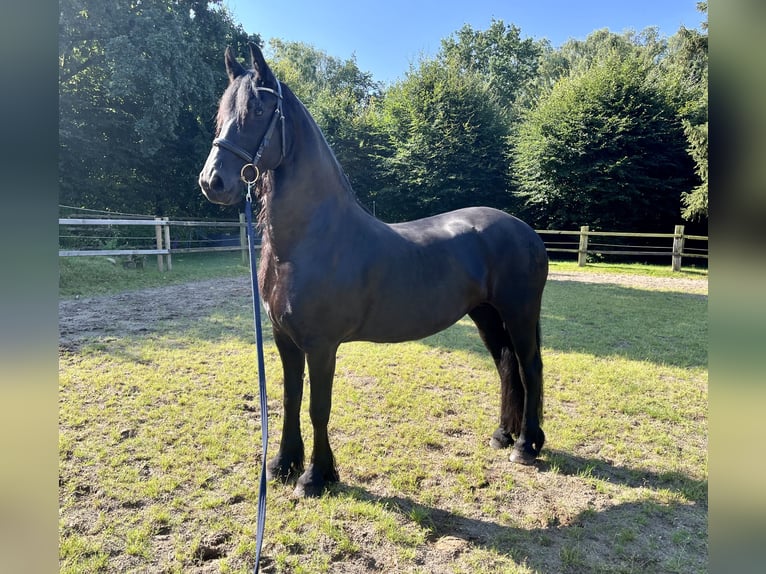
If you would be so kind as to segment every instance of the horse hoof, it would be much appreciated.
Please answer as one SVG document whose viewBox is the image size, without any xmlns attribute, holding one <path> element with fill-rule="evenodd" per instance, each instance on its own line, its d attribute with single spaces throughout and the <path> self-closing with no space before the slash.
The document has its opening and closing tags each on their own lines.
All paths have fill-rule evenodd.
<svg viewBox="0 0 766 574">
<path fill-rule="evenodd" d="M 531 465 L 535 463 L 537 457 L 537 453 L 522 447 L 518 447 L 513 449 L 509 458 L 510 461 L 516 463 L 526 465 Z"/>
<path fill-rule="evenodd" d="M 293 464 L 286 465 L 280 463 L 279 459 L 272 459 L 266 466 L 266 477 L 268 481 L 277 480 L 283 483 L 288 483 L 292 478 L 292 480 L 301 475 L 303 469 Z"/>
<path fill-rule="evenodd" d="M 320 486 L 313 484 L 302 484 L 298 482 L 293 492 L 293 498 L 317 498 L 321 496 L 325 490 L 325 485 Z"/>
<path fill-rule="evenodd" d="M 512 436 L 504 431 L 499 427 L 493 434 L 490 440 L 490 444 L 491 448 L 498 450 L 507 448 L 513 445 L 514 443 Z"/>
<path fill-rule="evenodd" d="M 321 496 L 325 491 L 328 484 L 334 482 L 338 482 L 339 478 L 337 471 L 334 469 L 325 473 L 319 472 L 315 466 L 310 466 L 299 478 L 294 489 L 293 496 L 299 498 L 309 498 Z"/>
<path fill-rule="evenodd" d="M 534 463 L 542 448 L 545 441 L 545 435 L 542 428 L 537 428 L 537 439 L 533 442 L 527 441 L 516 444 L 510 456 L 510 461 L 526 465 L 530 465 Z"/>
</svg>

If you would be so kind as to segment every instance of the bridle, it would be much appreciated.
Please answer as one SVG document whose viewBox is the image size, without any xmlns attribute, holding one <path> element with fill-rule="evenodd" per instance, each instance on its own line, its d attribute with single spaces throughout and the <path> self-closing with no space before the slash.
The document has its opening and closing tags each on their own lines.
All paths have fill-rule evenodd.
<svg viewBox="0 0 766 574">
<path fill-rule="evenodd" d="M 213 145 L 227 150 L 239 157 L 246 162 L 241 169 L 240 176 L 242 181 L 247 184 L 249 189 L 260 179 L 260 171 L 258 164 L 264 151 L 268 145 L 278 122 L 281 123 L 281 151 L 280 164 L 285 156 L 285 136 L 282 89 L 281 84 L 277 79 L 277 90 L 265 87 L 253 87 L 254 91 L 270 93 L 277 97 L 277 103 L 269 125 L 255 154 L 251 155 L 247 150 L 221 137 L 214 139 Z M 249 178 L 248 170 L 252 170 L 253 177 Z"/>
</svg>

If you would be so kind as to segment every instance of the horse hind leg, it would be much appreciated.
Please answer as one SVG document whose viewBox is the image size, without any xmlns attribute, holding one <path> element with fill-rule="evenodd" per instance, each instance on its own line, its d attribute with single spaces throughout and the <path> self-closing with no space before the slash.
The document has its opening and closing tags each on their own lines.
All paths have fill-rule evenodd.
<svg viewBox="0 0 766 574">
<path fill-rule="evenodd" d="M 543 368 L 540 347 L 541 347 L 539 317 L 510 324 L 510 332 L 519 366 L 518 372 L 524 392 L 524 402 L 519 434 L 510 457 L 510 461 L 524 464 L 532 464 L 539 454 L 545 441 L 545 435 L 541 427 L 543 408 Z"/>
<path fill-rule="evenodd" d="M 514 437 L 518 437 L 521 431 L 524 405 L 524 389 L 521 379 L 518 361 L 511 340 L 500 315 L 496 309 L 488 304 L 482 304 L 471 311 L 469 315 L 477 326 L 481 338 L 494 360 L 501 381 L 500 404 L 500 423 L 490 439 L 490 446 L 496 449 L 507 448 L 514 444 Z"/>
</svg>

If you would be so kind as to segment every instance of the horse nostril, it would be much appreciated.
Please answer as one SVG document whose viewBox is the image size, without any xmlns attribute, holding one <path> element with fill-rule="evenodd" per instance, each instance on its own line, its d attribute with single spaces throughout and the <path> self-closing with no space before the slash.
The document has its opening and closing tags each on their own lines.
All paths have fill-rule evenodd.
<svg viewBox="0 0 766 574">
<path fill-rule="evenodd" d="M 223 179 L 215 173 L 210 179 L 209 185 L 211 191 L 216 192 L 222 192 L 224 188 Z"/>
<path fill-rule="evenodd" d="M 213 174 L 207 174 L 203 171 L 200 175 L 199 180 L 199 185 L 205 193 L 221 193 L 224 189 L 224 183 L 222 178 L 214 172 Z"/>
</svg>

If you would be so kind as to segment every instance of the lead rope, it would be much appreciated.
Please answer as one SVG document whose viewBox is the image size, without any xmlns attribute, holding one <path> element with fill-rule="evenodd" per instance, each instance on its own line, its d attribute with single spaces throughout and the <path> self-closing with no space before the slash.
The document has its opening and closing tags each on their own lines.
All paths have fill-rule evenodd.
<svg viewBox="0 0 766 574">
<path fill-rule="evenodd" d="M 257 281 L 254 233 L 252 221 L 252 199 L 251 190 L 255 183 L 248 181 L 248 188 L 245 205 L 246 220 L 249 252 L 255 335 L 257 351 L 260 404 L 262 451 L 262 457 L 258 503 L 258 510 L 256 540 L 256 554 L 253 572 L 258 574 L 259 568 L 265 523 L 266 497 L 266 464 L 268 433 L 267 404 L 265 371 L 263 349 L 263 339 L 260 309 L 260 299 Z"/>
</svg>

